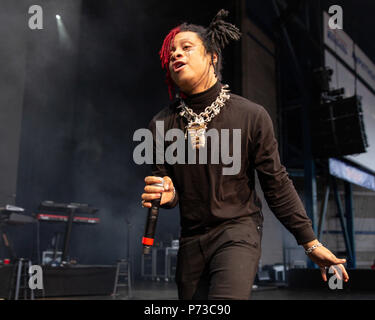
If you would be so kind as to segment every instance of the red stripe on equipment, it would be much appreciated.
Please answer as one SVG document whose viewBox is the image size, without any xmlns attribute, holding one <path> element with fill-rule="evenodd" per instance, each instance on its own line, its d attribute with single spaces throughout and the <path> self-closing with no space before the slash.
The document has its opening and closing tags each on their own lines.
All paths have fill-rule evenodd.
<svg viewBox="0 0 375 320">
<path fill-rule="evenodd" d="M 143 237 L 142 239 L 142 243 L 145 245 L 153 246 L 151 245 L 153 245 L 154 239 L 150 238 Z"/>
</svg>

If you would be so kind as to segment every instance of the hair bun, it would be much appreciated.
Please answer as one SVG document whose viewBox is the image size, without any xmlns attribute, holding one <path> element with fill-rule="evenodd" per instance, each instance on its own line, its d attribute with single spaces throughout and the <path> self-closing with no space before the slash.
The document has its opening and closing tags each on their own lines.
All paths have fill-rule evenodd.
<svg viewBox="0 0 375 320">
<path fill-rule="evenodd" d="M 208 37 L 218 50 L 222 49 L 232 40 L 239 40 L 241 36 L 241 33 L 238 28 L 234 25 L 223 20 L 223 18 L 227 17 L 229 13 L 227 10 L 221 9 L 216 15 L 211 22 L 207 29 L 208 29 L 207 35 Z"/>
</svg>

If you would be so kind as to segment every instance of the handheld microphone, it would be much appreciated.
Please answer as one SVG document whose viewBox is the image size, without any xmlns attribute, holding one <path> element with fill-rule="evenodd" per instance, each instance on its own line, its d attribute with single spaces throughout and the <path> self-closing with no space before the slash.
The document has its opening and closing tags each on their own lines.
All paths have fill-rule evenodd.
<svg viewBox="0 0 375 320">
<path fill-rule="evenodd" d="M 158 216 L 161 198 L 157 199 L 152 200 L 152 207 L 148 209 L 148 214 L 145 231 L 144 236 L 142 239 L 143 249 L 143 254 L 148 254 L 151 252 L 151 248 L 154 242 L 154 238 Z M 160 183 L 152 184 L 155 186 L 163 187 L 163 181 Z"/>
</svg>

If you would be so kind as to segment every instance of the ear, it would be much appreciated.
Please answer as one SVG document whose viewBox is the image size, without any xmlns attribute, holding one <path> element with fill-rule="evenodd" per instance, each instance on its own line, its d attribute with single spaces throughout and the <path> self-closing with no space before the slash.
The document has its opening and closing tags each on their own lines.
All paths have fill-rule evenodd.
<svg viewBox="0 0 375 320">
<path fill-rule="evenodd" d="M 213 53 L 213 61 L 214 65 L 217 65 L 218 59 L 218 55 L 215 53 Z"/>
</svg>

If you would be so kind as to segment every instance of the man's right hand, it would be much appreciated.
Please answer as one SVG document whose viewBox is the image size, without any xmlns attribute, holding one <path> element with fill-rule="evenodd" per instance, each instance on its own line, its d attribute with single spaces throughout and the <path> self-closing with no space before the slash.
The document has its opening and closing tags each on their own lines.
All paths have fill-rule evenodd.
<svg viewBox="0 0 375 320">
<path fill-rule="evenodd" d="M 141 195 L 143 207 L 151 208 L 152 204 L 151 201 L 157 199 L 161 198 L 160 205 L 162 205 L 173 201 L 175 195 L 173 182 L 169 176 L 162 177 L 152 176 L 146 176 L 145 181 L 146 185 L 144 189 L 145 192 Z M 154 186 L 155 183 L 163 183 L 163 187 L 158 186 Z"/>
</svg>

